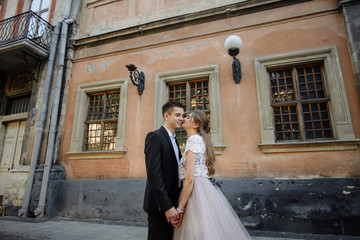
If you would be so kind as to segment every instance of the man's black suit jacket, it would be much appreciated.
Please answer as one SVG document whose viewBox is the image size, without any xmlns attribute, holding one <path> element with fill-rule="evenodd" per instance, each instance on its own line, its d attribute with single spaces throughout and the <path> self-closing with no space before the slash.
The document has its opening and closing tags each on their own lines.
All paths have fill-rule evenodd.
<svg viewBox="0 0 360 240">
<path fill-rule="evenodd" d="M 178 165 L 174 150 L 167 130 L 162 126 L 161 128 L 147 134 L 145 141 L 145 156 L 147 176 L 147 180 L 144 199 L 144 211 L 151 214 L 163 213 L 172 207 L 176 207 L 179 196 L 182 188 L 178 186 Z M 181 153 L 179 148 L 179 160 L 181 157 Z"/>
</svg>

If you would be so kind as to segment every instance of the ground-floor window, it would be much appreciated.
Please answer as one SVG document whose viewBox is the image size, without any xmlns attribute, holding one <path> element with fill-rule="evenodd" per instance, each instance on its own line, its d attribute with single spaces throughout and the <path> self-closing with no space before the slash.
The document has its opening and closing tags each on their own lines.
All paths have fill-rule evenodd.
<svg viewBox="0 0 360 240">
<path fill-rule="evenodd" d="M 85 136 L 84 149 L 85 151 L 102 150 L 115 150 L 115 140 L 117 132 L 118 121 L 119 113 L 120 95 L 120 91 L 111 91 L 107 92 L 93 93 L 88 95 L 88 108 L 87 119 L 85 122 Z"/>
<path fill-rule="evenodd" d="M 181 82 L 168 84 L 168 100 L 171 100 L 181 102 L 185 106 L 184 113 L 187 114 L 196 109 L 200 110 L 206 113 L 210 120 L 210 106 L 209 83 L 209 79 L 201 79 L 199 80 L 192 80 Z M 178 143 L 180 147 L 185 147 L 186 143 L 187 137 L 186 131 L 182 129 L 176 129 L 176 134 Z"/>
<path fill-rule="evenodd" d="M 254 61 L 255 65 L 259 115 L 260 119 L 261 141 L 258 146 L 265 152 L 286 152 L 336 150 L 350 150 L 358 148 L 354 132 L 349 108 L 337 50 L 334 46 L 325 47 L 256 58 Z"/>
</svg>

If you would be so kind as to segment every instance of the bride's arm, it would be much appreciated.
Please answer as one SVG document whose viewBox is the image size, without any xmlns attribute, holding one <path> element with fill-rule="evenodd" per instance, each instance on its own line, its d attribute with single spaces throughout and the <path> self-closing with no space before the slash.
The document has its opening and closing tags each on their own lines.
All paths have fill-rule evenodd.
<svg viewBox="0 0 360 240">
<path fill-rule="evenodd" d="M 189 198 L 190 198 L 193 189 L 194 179 L 195 164 L 196 160 L 196 155 L 198 155 L 194 153 L 190 150 L 188 150 L 186 154 L 186 169 L 185 180 L 183 188 L 183 190 L 180 202 L 178 208 L 182 211 L 184 211 Z"/>
</svg>

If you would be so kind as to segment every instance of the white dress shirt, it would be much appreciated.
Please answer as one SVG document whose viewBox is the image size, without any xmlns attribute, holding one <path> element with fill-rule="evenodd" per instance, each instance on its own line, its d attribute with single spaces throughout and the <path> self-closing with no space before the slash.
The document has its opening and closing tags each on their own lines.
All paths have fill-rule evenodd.
<svg viewBox="0 0 360 240">
<path fill-rule="evenodd" d="M 169 135 L 170 139 L 172 143 L 173 148 L 175 153 L 178 164 L 179 166 L 179 151 L 178 147 L 176 143 L 175 137 L 176 137 L 175 133 L 173 134 L 170 130 L 165 127 L 165 125 L 163 125 L 164 127 L 167 131 Z"/>
<path fill-rule="evenodd" d="M 182 186 L 181 185 L 181 179 L 179 178 L 180 172 L 180 166 L 179 151 L 178 146 L 177 146 L 175 137 L 176 137 L 175 133 L 173 134 L 170 130 L 165 127 L 165 125 L 163 125 L 164 127 L 167 131 L 169 135 L 170 139 L 172 143 L 173 148 L 176 156 L 178 167 L 178 187 Z"/>
</svg>

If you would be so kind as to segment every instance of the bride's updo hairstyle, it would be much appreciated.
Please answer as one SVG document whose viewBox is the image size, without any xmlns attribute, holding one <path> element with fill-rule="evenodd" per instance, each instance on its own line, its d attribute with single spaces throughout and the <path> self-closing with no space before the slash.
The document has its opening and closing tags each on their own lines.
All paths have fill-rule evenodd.
<svg viewBox="0 0 360 240">
<path fill-rule="evenodd" d="M 194 110 L 191 115 L 195 123 L 199 125 L 199 134 L 203 137 L 206 147 L 206 166 L 208 167 L 209 175 L 211 175 L 215 174 L 215 156 L 210 136 L 208 134 L 210 131 L 209 120 L 207 116 L 204 112 L 198 110 Z"/>
</svg>

